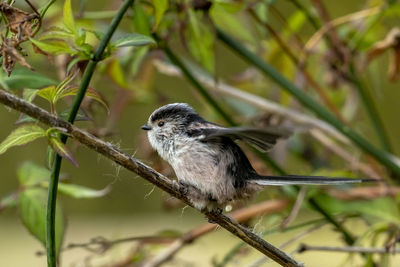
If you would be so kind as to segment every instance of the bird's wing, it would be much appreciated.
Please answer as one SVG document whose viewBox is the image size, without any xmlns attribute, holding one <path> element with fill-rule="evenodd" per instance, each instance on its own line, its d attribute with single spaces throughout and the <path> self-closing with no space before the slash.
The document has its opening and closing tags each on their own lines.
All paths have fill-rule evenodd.
<svg viewBox="0 0 400 267">
<path fill-rule="evenodd" d="M 288 129 L 280 127 L 268 127 L 258 128 L 240 127 L 226 128 L 215 125 L 209 125 L 212 127 L 200 127 L 192 130 L 192 134 L 200 137 L 204 141 L 209 141 L 218 138 L 223 137 L 227 137 L 233 140 L 241 140 L 255 146 L 262 151 L 267 151 L 273 147 L 276 143 L 278 138 L 287 138 L 292 132 Z"/>
</svg>

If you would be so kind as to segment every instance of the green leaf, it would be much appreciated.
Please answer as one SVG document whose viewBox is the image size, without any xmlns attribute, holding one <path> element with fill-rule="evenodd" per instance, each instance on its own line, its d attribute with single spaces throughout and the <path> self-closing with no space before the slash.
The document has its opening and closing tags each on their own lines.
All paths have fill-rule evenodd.
<svg viewBox="0 0 400 267">
<path fill-rule="evenodd" d="M 352 213 L 357 212 L 369 217 L 379 218 L 379 220 L 389 222 L 396 223 L 396 224 L 400 223 L 400 214 L 395 202 L 391 198 L 387 197 L 380 198 L 372 200 L 358 201 L 341 201 L 327 195 L 318 195 L 316 197 L 319 203 L 332 213 L 339 213 L 343 212 Z"/>
<path fill-rule="evenodd" d="M 14 69 L 9 78 L 4 72 L 0 72 L 0 78 L 6 85 L 11 90 L 28 88 L 33 89 L 38 89 L 52 84 L 56 84 L 56 81 L 41 74 L 37 72 L 34 72 L 25 68 L 23 69 Z"/>
<path fill-rule="evenodd" d="M 56 93 L 56 87 L 53 85 L 46 87 L 41 89 L 37 91 L 37 95 L 47 100 L 52 103 L 54 103 L 54 101 Z"/>
<path fill-rule="evenodd" d="M 60 156 L 70 161 L 74 166 L 78 167 L 78 163 L 77 162 L 70 151 L 67 148 L 59 139 L 53 136 L 48 136 L 48 140 L 49 144 L 56 153 Z"/>
<path fill-rule="evenodd" d="M 101 190 L 96 190 L 82 186 L 78 185 L 72 184 L 59 183 L 59 184 L 58 188 L 59 192 L 77 199 L 86 198 L 96 198 L 104 196 L 110 192 L 111 188 L 112 187 L 108 186 L 105 188 Z"/>
<path fill-rule="evenodd" d="M 80 109 L 79 110 L 75 119 L 75 121 L 92 121 L 92 119 L 83 111 L 85 110 Z M 63 111 L 58 114 L 62 119 L 67 120 L 70 112 L 71 110 L 71 108 L 69 108 Z"/>
<path fill-rule="evenodd" d="M 17 176 L 19 181 L 20 186 L 30 186 L 35 185 L 43 181 L 48 181 L 49 179 L 51 174 L 49 170 L 32 162 L 25 162 L 18 168 L 17 172 Z"/>
<path fill-rule="evenodd" d="M 63 22 L 66 27 L 73 33 L 75 34 L 76 33 L 76 29 L 75 22 L 72 11 L 71 2 L 71 0 L 66 0 L 64 4 L 63 11 Z"/>
<path fill-rule="evenodd" d="M 189 49 L 191 53 L 209 72 L 214 73 L 215 67 L 214 51 L 215 39 L 214 33 L 210 29 L 209 25 L 200 22 L 198 16 L 201 13 L 197 13 L 190 9 L 188 10 L 189 20 L 189 24 L 187 28 L 185 41 L 187 41 Z"/>
<path fill-rule="evenodd" d="M 45 52 L 56 55 L 60 54 L 64 54 L 75 55 L 79 52 L 70 47 L 70 45 L 63 41 L 59 40 L 55 40 L 44 42 L 30 38 L 31 42 L 35 45 L 40 49 Z"/>
<path fill-rule="evenodd" d="M 156 44 L 156 43 L 151 37 L 144 35 L 136 33 L 132 33 L 123 37 L 112 42 L 112 45 L 116 47 L 135 46 L 143 46 L 151 44 Z"/>
<path fill-rule="evenodd" d="M 31 103 L 35 97 L 37 92 L 37 90 L 35 89 L 31 89 L 25 88 L 23 91 L 23 92 L 22 96 L 25 101 L 26 99 L 26 101 Z"/>
<path fill-rule="evenodd" d="M 33 188 L 22 191 L 18 199 L 18 206 L 19 214 L 21 218 L 23 223 L 30 233 L 35 237 L 45 246 L 46 229 L 45 231 L 46 214 L 47 191 L 40 188 Z M 62 211 L 59 205 L 56 206 L 55 230 L 56 250 L 58 255 L 61 246 L 64 234 L 64 230 L 65 226 Z"/>
<path fill-rule="evenodd" d="M 126 76 L 123 72 L 122 68 L 118 60 L 112 60 L 109 64 L 107 70 L 108 73 L 113 82 L 122 88 L 127 89 L 129 88 L 129 84 L 127 80 L 126 81 Z"/>
<path fill-rule="evenodd" d="M 219 27 L 223 29 L 229 33 L 244 41 L 252 44 L 256 43 L 255 39 L 252 34 L 248 27 L 243 23 L 243 19 L 239 17 L 241 13 L 235 12 L 237 13 L 230 13 L 226 11 L 226 5 L 222 3 L 227 3 L 227 2 L 222 1 L 220 2 L 214 2 L 210 10 L 210 15 L 213 22 Z M 228 2 L 228 3 L 232 3 L 232 1 Z"/>
<path fill-rule="evenodd" d="M 38 126 L 34 124 L 29 124 L 21 126 L 12 132 L 11 133 L 1 144 L 0 142 L 0 154 L 2 154 L 6 152 L 10 147 L 27 144 L 28 143 L 38 138 L 46 136 L 45 135 L 45 130 L 39 126 Z"/>
<path fill-rule="evenodd" d="M 153 4 L 155 16 L 154 20 L 153 31 L 156 31 L 161 20 L 164 14 L 168 8 L 168 0 L 153 0 Z"/>
<path fill-rule="evenodd" d="M 98 102 L 109 112 L 108 106 L 105 100 L 98 91 L 93 88 L 88 87 L 84 96 L 95 100 Z M 71 87 L 63 91 L 63 93 L 58 97 L 61 98 L 68 96 L 76 95 L 78 91 L 79 88 L 77 87 Z"/>
<path fill-rule="evenodd" d="M 148 16 L 145 13 L 143 9 L 140 4 L 134 4 L 133 7 L 133 22 L 135 27 L 135 31 L 141 34 L 149 36 L 150 34 L 151 36 L 151 26 L 149 22 Z"/>
<path fill-rule="evenodd" d="M 46 31 L 41 34 L 40 35 L 38 38 L 40 41 L 52 39 L 66 39 L 70 38 L 71 39 L 75 37 L 75 34 L 70 32 L 68 29 L 61 27 L 60 27 L 55 26 L 51 27 Z"/>
</svg>

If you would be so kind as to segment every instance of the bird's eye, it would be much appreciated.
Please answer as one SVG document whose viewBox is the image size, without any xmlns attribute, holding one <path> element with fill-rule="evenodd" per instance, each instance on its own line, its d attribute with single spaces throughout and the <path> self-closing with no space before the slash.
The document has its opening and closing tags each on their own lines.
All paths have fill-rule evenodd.
<svg viewBox="0 0 400 267">
<path fill-rule="evenodd" d="M 161 127 L 166 123 L 163 121 L 159 121 L 158 124 L 159 127 Z"/>
</svg>

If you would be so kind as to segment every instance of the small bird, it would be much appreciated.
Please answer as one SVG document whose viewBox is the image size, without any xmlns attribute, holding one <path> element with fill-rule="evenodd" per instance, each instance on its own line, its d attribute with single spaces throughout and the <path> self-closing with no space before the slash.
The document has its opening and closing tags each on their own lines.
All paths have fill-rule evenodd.
<svg viewBox="0 0 400 267">
<path fill-rule="evenodd" d="M 226 128 L 207 121 L 197 114 L 192 107 L 185 103 L 173 103 L 161 107 L 155 110 L 150 116 L 147 123 L 140 128 L 147 131 L 148 139 L 152 147 L 157 151 L 159 155 L 171 165 L 174 170 L 181 188 L 183 188 L 194 207 L 201 210 L 219 208 L 233 200 L 247 198 L 263 188 L 262 186 L 305 185 L 332 185 L 363 182 L 368 179 L 331 178 L 320 176 L 287 175 L 273 176 L 264 176 L 257 173 L 242 150 L 234 141 L 240 140 L 246 142 L 265 152 L 272 148 L 279 138 L 288 138 L 292 132 L 287 129 L 276 127 L 265 127 L 261 128 L 241 127 Z"/>
</svg>

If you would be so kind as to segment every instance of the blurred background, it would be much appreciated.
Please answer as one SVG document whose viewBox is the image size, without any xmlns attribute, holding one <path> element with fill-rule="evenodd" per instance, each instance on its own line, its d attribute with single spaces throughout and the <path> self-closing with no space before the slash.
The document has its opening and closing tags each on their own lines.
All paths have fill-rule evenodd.
<svg viewBox="0 0 400 267">
<path fill-rule="evenodd" d="M 228 32 L 261 58 L 276 68 L 282 75 L 378 148 L 399 156 L 400 150 L 399 98 L 400 34 L 400 5 L 398 1 L 288 1 L 170 1 L 158 23 L 156 14 L 158 1 L 139 1 L 126 14 L 113 39 L 135 32 L 150 36 L 151 31 L 156 32 L 193 73 L 212 84 L 228 84 L 233 87 L 226 91 L 206 86 L 208 92 L 237 125 L 283 125 L 295 127 L 299 130 L 287 140 L 282 141 L 267 155 L 286 172 L 293 174 L 380 178 L 389 186 L 365 185 L 366 189 L 349 186 L 334 188 L 312 187 L 300 190 L 290 187 L 266 189 L 249 201 L 233 205 L 235 209 L 275 200 L 286 200 L 285 205 L 246 220 L 246 224 L 276 246 L 284 245 L 283 249 L 308 266 L 399 266 L 400 257 L 388 253 L 367 258 L 358 253 L 307 251 L 303 253 L 296 252 L 302 243 L 312 246 L 347 246 L 342 233 L 308 202 L 312 197 L 351 233 L 357 246 L 384 248 L 394 248 L 399 236 L 399 195 L 395 175 L 347 139 L 343 140 L 268 107 L 254 104 L 245 97 L 235 97 L 234 90 L 279 104 L 283 108 L 308 118 L 316 118 L 315 114 L 303 106 L 279 86 L 233 52 L 216 37 L 214 24 Z M 103 192 L 92 198 L 76 198 L 60 194 L 59 199 L 66 227 L 63 245 L 90 243 L 93 238 L 101 237 L 110 241 L 134 237 L 156 237 L 156 242 L 130 241 L 118 243 L 105 252 L 79 247 L 67 249 L 60 254 L 61 266 L 137 266 L 163 251 L 175 238 L 208 222 L 202 214 L 182 204 L 143 179 L 70 139 L 67 145 L 79 165 L 78 169 L 65 159 L 62 164 L 61 179 L 67 184 L 76 184 Z M 179 73 L 160 47 L 151 44 L 144 46 L 125 46 L 115 49 L 98 65 L 90 86 L 100 94 L 107 107 L 87 98 L 83 105 L 88 121 L 77 121 L 76 125 L 113 144 L 169 177 L 175 178 L 172 169 L 151 150 L 145 134 L 140 128 L 154 109 L 167 103 L 186 102 L 206 119 L 226 126 L 230 125 L 189 81 Z M 24 226 L 18 204 L 6 206 L 5 198 L 22 187 L 19 179 L 23 170 L 46 168 L 47 139 L 42 138 L 26 145 L 12 148 L 0 156 L 0 196 L 3 200 L 0 211 L 0 266 L 46 266 L 44 248 Z M 184 247 L 166 266 L 278 266 L 274 262 L 264 261 L 260 253 L 247 246 L 234 250 L 241 241 L 222 229 L 214 230 Z M 81 1 L 71 1 L 76 27 L 104 32 L 122 1 Z M 59 83 L 64 79 L 67 67 L 78 56 L 65 53 L 54 55 L 48 51 L 44 55 L 34 52 L 31 45 L 25 44 L 26 58 L 37 74 Z M 41 29 L 34 38 L 45 42 L 44 33 L 51 31 L 54 25 L 63 25 L 64 1 L 56 1 L 49 9 L 43 19 Z M 4 140 L 17 126 L 21 114 L 0 106 L 0 141 Z M 19 71 L 28 77 L 33 73 L 17 64 L 9 79 L 2 71 L 0 84 L 15 82 L 18 88 L 7 88 L 21 97 L 24 89 L 31 88 L 15 77 Z M 242 145 L 255 168 L 265 175 L 279 172 L 250 149 Z M 23 1 L 15 1 L 14 6 L 29 13 L 32 9 Z M 70 105 L 72 98 L 66 98 L 57 105 L 60 113 Z M 49 103 L 37 96 L 33 103 L 49 110 Z M 86 59 L 82 58 L 71 67 L 79 71 L 84 69 Z M 85 43 L 96 47 L 98 40 L 88 33 Z M 47 1 L 30 1 L 39 10 Z M 339 39 L 339 47 L 325 37 Z M 79 84 L 80 73 L 71 84 Z M 332 21 L 334 35 L 326 21 Z M 148 16 L 146 23 L 138 19 Z"/>
</svg>

